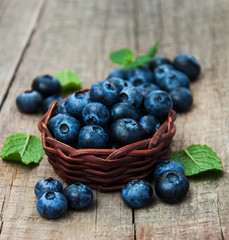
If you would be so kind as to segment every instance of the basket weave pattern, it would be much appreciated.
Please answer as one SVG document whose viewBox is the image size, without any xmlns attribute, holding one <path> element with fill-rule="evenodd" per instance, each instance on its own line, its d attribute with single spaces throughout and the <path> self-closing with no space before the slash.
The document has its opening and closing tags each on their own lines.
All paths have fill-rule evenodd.
<svg viewBox="0 0 229 240">
<path fill-rule="evenodd" d="M 42 143 L 49 161 L 55 171 L 66 183 L 70 184 L 76 182 L 80 182 L 94 189 L 105 192 L 120 190 L 125 184 L 134 179 L 139 179 L 150 180 L 152 177 L 152 172 L 155 164 L 156 164 L 160 161 L 168 158 L 170 154 L 170 145 L 175 134 L 175 127 L 174 122 L 176 118 L 176 114 L 173 110 L 169 113 L 167 118 L 152 138 L 142 140 L 125 146 L 119 149 L 76 149 L 57 140 L 52 136 L 47 126 L 50 118 L 55 115 L 55 110 L 58 106 L 58 102 L 54 102 L 49 108 L 48 112 L 43 116 L 39 122 L 38 127 L 42 135 Z"/>
</svg>

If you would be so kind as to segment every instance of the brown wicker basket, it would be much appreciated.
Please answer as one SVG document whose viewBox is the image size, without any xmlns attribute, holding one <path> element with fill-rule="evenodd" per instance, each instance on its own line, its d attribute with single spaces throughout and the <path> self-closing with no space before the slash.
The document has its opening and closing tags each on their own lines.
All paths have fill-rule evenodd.
<svg viewBox="0 0 229 240">
<path fill-rule="evenodd" d="M 59 103 L 55 102 L 50 106 L 48 111 L 41 119 L 38 125 L 39 130 L 42 134 L 42 143 L 50 163 L 55 171 L 66 183 L 70 184 L 76 182 L 80 182 L 94 189 L 105 192 L 120 190 L 125 184 L 134 179 L 142 179 L 150 181 L 152 177 L 152 172 L 155 164 L 164 159 L 168 158 L 170 154 L 170 145 L 175 134 L 175 127 L 174 122 L 176 118 L 176 114 L 173 110 L 169 113 L 167 118 L 155 134 L 151 138 L 147 139 L 127 145 L 119 149 L 76 149 L 65 144 L 55 139 L 51 134 L 47 126 L 50 118 L 55 115 L 55 110 Z M 86 91 L 89 89 L 85 89 L 82 91 Z"/>
</svg>

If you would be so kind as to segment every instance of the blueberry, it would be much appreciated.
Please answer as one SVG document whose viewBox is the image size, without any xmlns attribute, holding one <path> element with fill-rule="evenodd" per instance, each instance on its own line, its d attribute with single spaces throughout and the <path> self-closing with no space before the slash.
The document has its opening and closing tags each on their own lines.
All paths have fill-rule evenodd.
<svg viewBox="0 0 229 240">
<path fill-rule="evenodd" d="M 53 191 L 62 193 L 63 191 L 63 187 L 62 183 L 55 179 L 51 177 L 47 177 L 42 179 L 37 182 L 34 188 L 34 191 L 37 197 L 38 198 L 39 198 L 45 193 L 49 191 Z"/>
<path fill-rule="evenodd" d="M 158 86 L 161 86 L 161 82 L 168 74 L 171 70 L 175 70 L 173 66 L 168 64 L 162 64 L 164 65 L 159 65 L 159 66 L 155 68 L 154 72 L 155 82 Z"/>
<path fill-rule="evenodd" d="M 177 203 L 183 200 L 186 195 L 187 195 L 189 188 L 189 183 L 186 177 L 181 172 L 172 170 L 168 170 L 168 171 L 162 173 L 159 178 L 155 181 L 155 191 L 158 197 L 162 200 L 169 203 Z"/>
<path fill-rule="evenodd" d="M 45 193 L 38 199 L 37 204 L 37 209 L 40 214 L 45 218 L 49 219 L 53 219 L 58 218 L 64 215 L 67 209 L 67 201 L 63 194 L 62 194 L 59 192 L 51 191 L 49 191 Z"/>
<path fill-rule="evenodd" d="M 159 121 L 155 116 L 151 115 L 146 115 L 142 117 L 141 117 L 139 121 L 139 122 L 143 128 L 144 130 L 146 138 L 147 137 L 152 137 L 157 130 L 158 130 L 160 126 L 160 122 Z"/>
<path fill-rule="evenodd" d="M 190 84 L 190 80 L 187 75 L 179 71 L 175 70 L 170 70 L 160 82 L 159 84 L 160 88 L 168 92 L 169 92 L 180 87 L 184 87 L 189 88 Z"/>
<path fill-rule="evenodd" d="M 93 199 L 93 194 L 92 190 L 88 187 L 80 183 L 76 183 L 70 185 L 65 188 L 63 193 L 67 200 L 68 204 L 68 206 L 72 209 L 74 209 L 79 210 L 87 207 L 92 203 Z"/>
<path fill-rule="evenodd" d="M 59 123 L 62 119 L 70 117 L 70 115 L 68 114 L 62 113 L 60 113 L 56 115 L 52 117 L 51 117 L 48 123 L 48 128 L 51 132 L 52 134 L 53 132 L 54 125 L 56 124 L 57 121 Z"/>
<path fill-rule="evenodd" d="M 107 133 L 101 126 L 97 125 L 87 125 L 83 127 L 82 127 L 79 133 L 78 138 L 79 147 L 82 148 L 94 148 L 105 149 L 107 146 L 109 138 Z"/>
<path fill-rule="evenodd" d="M 149 83 L 144 83 L 138 87 L 141 88 L 145 88 L 151 90 L 160 90 L 159 86 L 155 85 L 157 84 Z"/>
<path fill-rule="evenodd" d="M 110 73 L 107 79 L 114 77 L 123 78 L 121 79 L 127 80 L 128 78 L 128 71 L 122 68 L 117 68 L 119 69 L 116 69 Z"/>
<path fill-rule="evenodd" d="M 59 95 L 61 92 L 61 86 L 59 82 L 55 77 L 48 75 L 43 75 L 35 78 L 32 83 L 32 89 L 37 91 L 41 93 L 44 98 L 54 95 Z"/>
<path fill-rule="evenodd" d="M 66 100 L 61 101 L 58 105 L 58 106 L 56 110 L 56 114 L 61 113 L 68 113 L 66 107 L 65 103 L 66 105 Z"/>
<path fill-rule="evenodd" d="M 111 140 L 121 145 L 125 145 L 142 140 L 144 135 L 144 130 L 140 124 L 136 121 L 134 119 L 128 118 L 123 118 L 116 120 L 111 126 Z"/>
<path fill-rule="evenodd" d="M 77 119 L 81 119 L 82 117 L 82 111 L 85 106 L 90 102 L 91 102 L 90 97 L 90 95 L 88 91 L 86 92 L 81 91 L 77 91 L 69 96 L 66 101 L 65 106 L 66 109 L 69 114 L 77 118 Z"/>
<path fill-rule="evenodd" d="M 56 95 L 52 96 L 51 96 L 44 99 L 42 103 L 41 108 L 42 112 L 45 113 L 47 112 L 49 107 L 51 103 L 56 101 L 58 102 L 62 100 L 62 97 L 58 96 L 54 96 Z"/>
<path fill-rule="evenodd" d="M 170 111 L 172 109 L 173 105 L 172 99 L 168 93 L 164 91 L 160 90 L 155 90 L 157 91 L 152 91 L 146 96 L 144 104 L 145 108 L 150 115 L 153 115 L 159 118 L 165 117 Z"/>
<path fill-rule="evenodd" d="M 59 121 L 56 121 L 53 127 L 53 133 L 56 139 L 62 142 L 67 144 L 74 145 L 77 141 L 78 134 L 80 129 L 80 122 L 76 119 L 74 117 L 68 116 L 70 117 L 65 117 Z"/>
<path fill-rule="evenodd" d="M 131 104 L 137 108 L 141 105 L 143 98 L 142 94 L 141 93 L 137 88 L 132 86 L 128 86 L 128 87 L 123 88 L 119 95 L 119 98 L 120 102 L 125 102 Z"/>
<path fill-rule="evenodd" d="M 133 85 L 134 86 L 138 86 L 143 84 L 144 83 L 152 83 L 153 81 L 153 74 L 149 68 L 145 66 L 141 66 L 130 70 L 128 73 L 128 79 Z"/>
<path fill-rule="evenodd" d="M 132 85 L 129 81 L 123 80 L 122 78 L 114 77 L 112 78 L 107 79 L 107 81 L 108 81 L 115 85 L 118 90 L 119 93 L 124 87 L 126 87 Z"/>
<path fill-rule="evenodd" d="M 95 102 L 91 102 L 86 105 L 83 110 L 82 113 L 83 120 L 86 125 L 98 125 L 102 126 L 108 123 L 109 119 L 110 119 L 110 115 L 109 111 L 106 106 L 101 103 Z"/>
<path fill-rule="evenodd" d="M 91 100 L 95 102 L 100 102 L 107 106 L 111 106 L 112 105 L 118 101 L 119 92 L 116 86 L 111 82 L 106 80 L 107 81 L 98 81 L 96 82 L 91 86 L 90 95 Z"/>
<path fill-rule="evenodd" d="M 179 163 L 175 161 L 169 160 L 170 159 L 166 160 L 165 160 L 157 164 L 154 169 L 154 179 L 157 180 L 162 173 L 169 170 L 173 170 L 181 172 L 183 174 L 184 174 L 184 170 L 183 166 Z"/>
<path fill-rule="evenodd" d="M 110 111 L 111 117 L 111 121 L 113 122 L 117 120 L 117 119 L 124 118 L 131 118 L 137 120 L 138 120 L 139 116 L 137 109 L 132 105 L 131 104 L 122 102 L 123 103 L 117 103 L 112 107 Z"/>
<path fill-rule="evenodd" d="M 199 63 L 198 62 L 192 55 L 188 54 L 181 53 L 176 56 L 174 60 L 174 66 L 179 70 L 185 73 L 191 80 L 195 80 L 199 75 L 201 71 L 201 68 Z"/>
<path fill-rule="evenodd" d="M 149 66 L 152 71 L 157 67 L 163 64 L 170 64 L 170 65 L 172 64 L 170 60 L 167 58 L 163 56 L 155 56 L 151 62 L 150 61 Z"/>
<path fill-rule="evenodd" d="M 170 95 L 173 101 L 173 107 L 175 111 L 180 112 L 186 112 L 191 108 L 193 100 L 193 98 L 192 94 L 190 90 L 184 87 L 180 87 L 180 88 L 175 89 L 170 92 Z"/>
<path fill-rule="evenodd" d="M 152 200 L 153 196 L 153 191 L 152 187 L 149 182 L 147 182 L 143 180 L 139 180 L 135 179 L 136 180 L 133 180 L 124 186 L 123 187 L 121 191 L 121 197 L 122 199 L 129 207 L 134 208 L 140 208 L 149 205 Z"/>
<path fill-rule="evenodd" d="M 34 113 L 38 112 L 41 106 L 43 99 L 42 95 L 38 92 L 34 90 L 29 90 L 31 91 L 26 91 L 22 93 L 17 97 L 16 102 L 18 108 L 21 112 L 31 114 L 29 113 Z"/>
</svg>

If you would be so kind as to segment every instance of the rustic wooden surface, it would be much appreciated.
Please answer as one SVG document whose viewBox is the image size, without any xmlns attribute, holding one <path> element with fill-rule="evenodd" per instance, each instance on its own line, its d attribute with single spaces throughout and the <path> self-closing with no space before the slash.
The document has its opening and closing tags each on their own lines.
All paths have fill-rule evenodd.
<svg viewBox="0 0 229 240">
<path fill-rule="evenodd" d="M 188 197 L 181 204 L 171 205 L 163 203 L 154 195 L 154 201 L 149 207 L 133 211 L 122 202 L 119 192 L 106 194 L 94 191 L 94 202 L 90 208 L 82 211 L 69 211 L 63 218 L 51 221 L 41 218 L 36 209 L 36 198 L 33 191 L 35 183 L 43 177 L 51 176 L 58 179 L 45 156 L 38 166 L 28 166 L 0 161 L 0 239 L 142 239 L 229 239 L 229 187 L 228 162 L 229 152 L 228 125 L 229 113 L 228 107 L 229 77 L 229 7 L 228 0 L 197 0 L 189 1 L 169 0 L 99 0 L 95 1 L 85 0 L 48 0 L 0 0 L 0 120 L 0 146 L 2 146 L 6 137 L 16 132 L 26 132 L 41 137 L 36 125 L 42 114 L 28 115 L 21 114 L 16 108 L 15 99 L 19 93 L 30 88 L 33 78 L 42 74 L 55 74 L 66 67 L 80 74 L 84 87 L 90 87 L 94 81 L 103 80 L 115 66 L 109 60 L 109 52 L 127 46 L 142 55 L 157 39 L 163 39 L 158 53 L 172 58 L 180 52 L 192 53 L 202 64 L 202 76 L 190 86 L 194 96 L 194 106 L 188 114 L 179 114 L 176 122 L 177 132 L 172 145 L 173 151 L 179 150 L 191 144 L 207 144 L 221 157 L 224 170 L 224 174 L 207 175 L 190 179 L 190 191 Z"/>
</svg>

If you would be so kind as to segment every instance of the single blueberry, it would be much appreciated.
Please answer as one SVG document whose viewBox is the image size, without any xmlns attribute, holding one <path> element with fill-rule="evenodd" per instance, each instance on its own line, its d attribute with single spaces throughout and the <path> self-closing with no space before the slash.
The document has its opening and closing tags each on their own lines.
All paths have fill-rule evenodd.
<svg viewBox="0 0 229 240">
<path fill-rule="evenodd" d="M 136 121 L 134 119 L 128 118 L 123 118 L 116 120 L 111 126 L 111 140 L 121 145 L 125 145 L 142 140 L 144 135 L 144 130 L 140 124 Z"/>
<path fill-rule="evenodd" d="M 80 122 L 76 119 L 74 117 L 68 116 L 70 117 L 65 117 L 59 121 L 56 121 L 53 127 L 53 133 L 56 139 L 64 143 L 69 144 L 71 145 L 76 143 L 77 141 L 78 134 L 80 129 Z"/>
<path fill-rule="evenodd" d="M 69 96 L 66 101 L 65 106 L 66 109 L 69 114 L 77 118 L 77 119 L 81 119 L 82 117 L 82 111 L 85 106 L 90 102 L 91 102 L 90 97 L 90 95 L 88 91 L 85 92 L 81 91 L 77 91 Z"/>
<path fill-rule="evenodd" d="M 83 120 L 86 125 L 98 125 L 102 126 L 108 123 L 108 122 L 110 118 L 110 113 L 106 106 L 101 103 L 97 102 L 91 102 L 86 105 L 83 110 L 82 113 Z"/>
<path fill-rule="evenodd" d="M 31 114 L 29 113 L 34 113 L 38 112 L 41 106 L 43 99 L 42 95 L 37 91 L 33 90 L 29 90 L 31 91 L 26 91 L 20 94 L 16 99 L 16 103 L 18 108 L 21 112 Z"/>
<path fill-rule="evenodd" d="M 111 117 L 111 121 L 113 122 L 117 120 L 117 119 L 124 118 L 131 118 L 135 120 L 138 120 L 139 116 L 137 109 L 131 104 L 122 102 L 121 103 L 117 103 L 112 107 L 110 111 Z"/>
<path fill-rule="evenodd" d="M 97 125 L 87 125 L 83 127 L 80 130 L 78 137 L 78 141 L 79 147 L 84 149 L 91 148 L 95 148 L 104 149 L 106 148 L 108 143 L 109 137 L 107 133 L 101 126 Z"/>
<path fill-rule="evenodd" d="M 138 87 L 141 88 L 145 88 L 151 90 L 160 90 L 159 86 L 155 85 L 157 84 L 151 83 L 144 83 Z"/>
<path fill-rule="evenodd" d="M 134 86 L 139 86 L 143 84 L 144 83 L 152 83 L 154 77 L 152 72 L 148 67 L 144 66 L 140 66 L 132 69 L 128 72 L 128 79 L 133 85 Z"/>
<path fill-rule="evenodd" d="M 45 193 L 49 191 L 53 191 L 63 193 L 63 186 L 61 182 L 51 177 L 47 177 L 42 179 L 37 182 L 34 188 L 34 191 L 37 197 L 38 198 L 39 198 Z"/>
<path fill-rule="evenodd" d="M 107 80 L 105 81 L 98 81 L 94 83 L 91 87 L 90 93 L 90 97 L 93 102 L 100 102 L 107 106 L 111 106 L 112 105 L 118 101 L 119 92 L 116 86 L 111 82 Z"/>
<path fill-rule="evenodd" d="M 72 117 L 68 114 L 62 113 L 58 113 L 58 114 L 50 118 L 50 119 L 47 125 L 49 130 L 50 130 L 52 134 L 53 133 L 54 125 L 57 123 L 55 122 L 60 122 L 60 121 L 65 118 Z"/>
<path fill-rule="evenodd" d="M 159 129 L 160 125 L 161 125 L 159 121 L 155 116 L 151 115 L 144 115 L 144 116 L 140 118 L 139 122 L 143 128 L 145 133 L 145 136 L 148 137 L 152 137 L 157 130 Z"/>
<path fill-rule="evenodd" d="M 50 104 L 57 101 L 58 102 L 62 100 L 62 97 L 58 96 L 54 96 L 56 95 L 45 98 L 42 102 L 41 109 L 43 113 L 46 113 L 48 111 Z"/>
<path fill-rule="evenodd" d="M 123 78 L 121 79 L 127 80 L 128 78 L 128 71 L 122 68 L 118 68 L 111 72 L 107 78 L 108 79 L 114 77 Z"/>
<path fill-rule="evenodd" d="M 131 104 L 137 108 L 141 105 L 143 98 L 142 94 L 141 93 L 137 88 L 132 86 L 128 86 L 128 87 L 123 88 L 119 95 L 119 98 L 120 102 L 125 102 Z"/>
<path fill-rule="evenodd" d="M 50 219 L 55 219 L 60 217 L 64 215 L 67 209 L 67 201 L 63 194 L 59 192 L 51 191 L 49 191 L 45 193 L 38 199 L 37 204 L 37 209 L 40 214 L 45 218 Z"/>
<path fill-rule="evenodd" d="M 65 188 L 63 193 L 67 200 L 68 204 L 68 205 L 71 209 L 75 209 L 78 210 L 83 209 L 87 207 L 92 203 L 93 199 L 93 193 L 91 189 L 81 183 L 75 183 L 70 185 Z"/>
<path fill-rule="evenodd" d="M 132 85 L 129 81 L 124 80 L 121 78 L 115 77 L 113 77 L 106 80 L 108 81 L 115 85 L 118 90 L 119 93 L 124 87 L 126 87 Z"/>
<path fill-rule="evenodd" d="M 155 182 L 155 191 L 158 197 L 162 200 L 169 203 L 177 203 L 183 200 L 187 194 L 189 189 L 189 183 L 186 177 L 181 172 L 172 170 L 168 170 L 168 171 L 163 172 L 160 176 Z"/>
<path fill-rule="evenodd" d="M 183 174 L 184 174 L 184 170 L 183 166 L 179 163 L 175 161 L 169 160 L 170 159 L 166 160 L 165 160 L 157 164 L 154 169 L 154 179 L 157 180 L 162 173 L 169 170 L 173 170 L 181 172 Z"/>
<path fill-rule="evenodd" d="M 166 116 L 169 113 L 173 106 L 172 98 L 170 96 L 167 92 L 160 90 L 155 90 L 157 91 L 152 91 L 146 96 L 144 104 L 146 111 L 151 115 L 153 115 L 159 118 L 159 119 Z"/>
<path fill-rule="evenodd" d="M 58 105 L 58 106 L 56 110 L 56 114 L 61 113 L 68 113 L 66 109 L 66 105 L 64 104 L 66 104 L 66 100 L 61 101 Z"/>
<path fill-rule="evenodd" d="M 154 58 L 153 58 L 151 62 L 150 60 L 149 66 L 152 71 L 157 67 L 164 64 L 170 64 L 170 65 L 172 64 L 170 60 L 164 56 L 154 56 Z"/>
<path fill-rule="evenodd" d="M 159 66 L 155 68 L 154 72 L 155 82 L 156 85 L 160 86 L 162 85 L 161 81 L 162 82 L 171 70 L 175 70 L 173 66 L 168 64 L 162 64 L 164 65 L 159 65 Z"/>
<path fill-rule="evenodd" d="M 48 75 L 43 75 L 35 78 L 32 83 L 32 89 L 37 91 L 41 93 L 44 98 L 54 95 L 58 95 L 57 96 L 61 93 L 61 86 L 59 82 L 55 77 Z"/>
<path fill-rule="evenodd" d="M 121 191 L 121 197 L 122 199 L 129 207 L 134 208 L 140 208 L 149 205 L 152 200 L 153 196 L 153 191 L 152 187 L 150 183 L 143 180 L 140 180 L 137 179 L 133 180 L 124 186 L 123 187 Z"/>
<path fill-rule="evenodd" d="M 195 80 L 199 75 L 201 71 L 201 68 L 199 63 L 192 55 L 188 54 L 181 53 L 176 56 L 174 60 L 174 66 L 179 70 L 185 73 L 191 80 Z"/>
<path fill-rule="evenodd" d="M 175 89 L 170 92 L 170 95 L 173 101 L 173 109 L 178 112 L 186 112 L 191 108 L 193 100 L 193 98 L 192 94 L 190 90 L 184 87 L 180 87 L 180 88 Z"/>
</svg>

